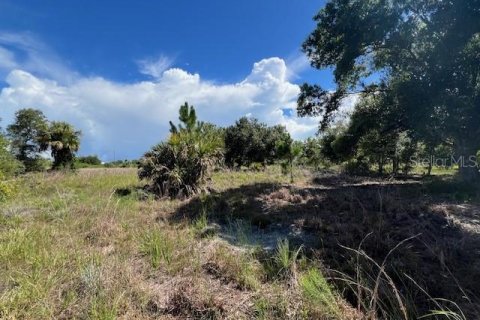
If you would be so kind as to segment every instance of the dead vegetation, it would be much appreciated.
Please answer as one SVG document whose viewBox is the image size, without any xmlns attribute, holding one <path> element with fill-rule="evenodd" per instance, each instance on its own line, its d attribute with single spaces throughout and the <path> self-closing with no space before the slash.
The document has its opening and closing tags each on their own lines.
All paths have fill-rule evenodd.
<svg viewBox="0 0 480 320">
<path fill-rule="evenodd" d="M 213 219 L 227 225 L 231 221 L 238 219 L 249 221 L 263 236 L 253 237 L 252 241 L 269 249 L 273 240 L 269 235 L 290 238 L 295 245 L 305 245 L 307 255 L 323 261 L 328 274 L 343 293 L 344 297 L 366 314 L 376 312 L 378 317 L 387 317 L 392 314 L 401 319 L 419 317 L 441 307 L 434 298 L 441 298 L 456 302 L 465 313 L 471 317 L 479 312 L 480 250 L 480 239 L 478 218 L 479 206 L 460 203 L 443 194 L 432 195 L 420 181 L 363 181 L 357 178 L 342 180 L 342 177 L 322 177 L 315 180 L 318 184 L 306 187 L 276 184 L 247 185 L 215 194 L 201 204 L 193 201 L 179 210 L 179 216 L 188 218 L 189 214 L 197 211 L 196 206 L 210 202 Z"/>
<path fill-rule="evenodd" d="M 73 319 L 403 319 L 405 309 L 409 320 L 425 314 L 431 309 L 449 308 L 458 313 L 454 305 L 433 298 L 446 298 L 458 303 L 469 319 L 477 312 L 479 252 L 475 204 L 450 201 L 444 195 L 434 196 L 427 194 L 420 183 L 345 181 L 335 188 L 336 182 L 329 185 L 307 184 L 308 175 L 303 173 L 300 186 L 289 185 L 275 172 L 215 173 L 210 187 L 219 191 L 187 201 L 150 199 L 141 197 L 134 171 L 101 171 L 97 173 L 90 171 L 69 175 L 28 176 L 22 181 L 29 193 L 21 194 L 1 208 L 0 223 L 0 317 L 7 319 Z M 255 181 L 243 186 L 244 181 Z"/>
</svg>

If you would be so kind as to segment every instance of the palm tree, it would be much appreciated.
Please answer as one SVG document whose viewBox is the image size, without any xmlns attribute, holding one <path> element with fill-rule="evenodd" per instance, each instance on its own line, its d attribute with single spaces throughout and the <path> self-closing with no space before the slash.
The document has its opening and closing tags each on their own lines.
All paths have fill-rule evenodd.
<svg viewBox="0 0 480 320">
<path fill-rule="evenodd" d="M 48 132 L 41 139 L 41 150 L 45 151 L 50 148 L 52 157 L 54 158 L 52 169 L 68 168 L 73 169 L 75 154 L 78 150 L 80 146 L 80 141 L 81 131 L 76 131 L 74 127 L 68 123 L 64 122 L 59 122 L 53 121 L 50 125 Z"/>
</svg>

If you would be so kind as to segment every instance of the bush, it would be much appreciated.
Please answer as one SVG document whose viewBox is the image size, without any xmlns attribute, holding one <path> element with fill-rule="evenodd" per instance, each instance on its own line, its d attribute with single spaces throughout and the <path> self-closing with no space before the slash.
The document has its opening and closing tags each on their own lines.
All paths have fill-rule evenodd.
<svg viewBox="0 0 480 320">
<path fill-rule="evenodd" d="M 212 124 L 193 121 L 195 118 L 195 111 L 186 104 L 180 108 L 180 119 L 186 126 L 177 128 L 172 123 L 171 136 L 167 142 L 163 142 L 155 146 L 140 159 L 138 175 L 140 179 L 150 181 L 149 189 L 159 196 L 182 197 L 188 197 L 201 191 L 201 185 L 204 181 L 210 168 L 221 159 L 223 144 L 223 136 L 221 130 Z"/>
<path fill-rule="evenodd" d="M 5 177 L 0 171 L 0 203 L 5 201 L 9 198 L 13 196 L 15 193 L 15 187 L 13 183 L 11 182 L 5 181 Z"/>
<path fill-rule="evenodd" d="M 344 168 L 345 173 L 346 173 L 350 175 L 357 175 L 362 176 L 371 174 L 370 173 L 370 168 L 368 164 L 369 163 L 367 163 L 361 159 L 354 159 L 356 160 L 347 161 L 349 162 L 345 163 Z"/>
</svg>

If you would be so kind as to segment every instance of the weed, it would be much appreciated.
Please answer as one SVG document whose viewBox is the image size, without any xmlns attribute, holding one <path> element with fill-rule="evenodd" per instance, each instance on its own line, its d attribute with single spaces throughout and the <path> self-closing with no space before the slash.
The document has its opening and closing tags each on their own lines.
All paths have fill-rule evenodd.
<svg viewBox="0 0 480 320">
<path fill-rule="evenodd" d="M 172 262 L 174 246 L 175 246 L 174 242 L 159 229 L 153 229 L 146 232 L 142 238 L 141 249 L 142 253 L 150 258 L 150 261 L 153 268 L 158 268 L 162 261 L 168 264 Z"/>
<path fill-rule="evenodd" d="M 296 276 L 296 264 L 300 254 L 302 246 L 295 250 L 291 250 L 290 245 L 288 239 L 284 239 L 282 240 L 278 240 L 276 250 L 273 257 L 273 265 L 271 265 L 271 270 L 276 274 L 274 275 L 284 278 L 291 276 Z"/>
<path fill-rule="evenodd" d="M 303 295 L 308 301 L 313 306 L 322 310 L 332 316 L 338 317 L 340 315 L 340 311 L 338 307 L 335 295 L 333 293 L 332 289 L 323 275 L 319 269 L 315 268 L 312 268 L 305 273 L 301 275 L 299 282 Z"/>
</svg>

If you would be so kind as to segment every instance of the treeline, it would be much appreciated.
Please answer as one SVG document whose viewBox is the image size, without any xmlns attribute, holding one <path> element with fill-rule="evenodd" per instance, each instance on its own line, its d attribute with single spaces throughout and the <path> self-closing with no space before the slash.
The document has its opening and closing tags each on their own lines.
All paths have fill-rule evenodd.
<svg viewBox="0 0 480 320">
<path fill-rule="evenodd" d="M 167 140 L 156 145 L 139 160 L 139 178 L 149 181 L 150 190 L 159 196 L 182 197 L 188 197 L 201 191 L 204 182 L 213 168 L 228 168 L 234 170 L 245 168 L 255 170 L 263 170 L 267 165 L 276 163 L 280 164 L 285 174 L 289 174 L 292 182 L 294 178 L 293 171 L 295 164 L 301 164 L 310 165 L 318 168 L 323 160 L 318 139 L 311 138 L 304 142 L 294 141 L 284 126 L 268 126 L 253 118 L 243 117 L 227 128 L 222 128 L 210 123 L 198 121 L 194 107 L 186 103 L 180 107 L 179 114 L 180 123 L 176 125 L 170 122 L 170 135 Z"/>
<path fill-rule="evenodd" d="M 453 141 L 441 139 L 435 131 L 422 132 L 417 130 L 412 130 L 402 125 L 398 114 L 393 113 L 386 99 L 381 93 L 373 97 L 364 97 L 356 107 L 347 124 L 342 124 L 326 129 L 320 140 L 322 157 L 335 164 L 343 164 L 346 171 L 353 174 L 370 174 L 375 169 L 379 175 L 407 175 L 416 167 L 425 168 L 424 173 L 430 175 L 433 167 L 453 168 L 462 165 L 476 165 L 476 158 L 464 159 L 455 150 Z"/>
</svg>

